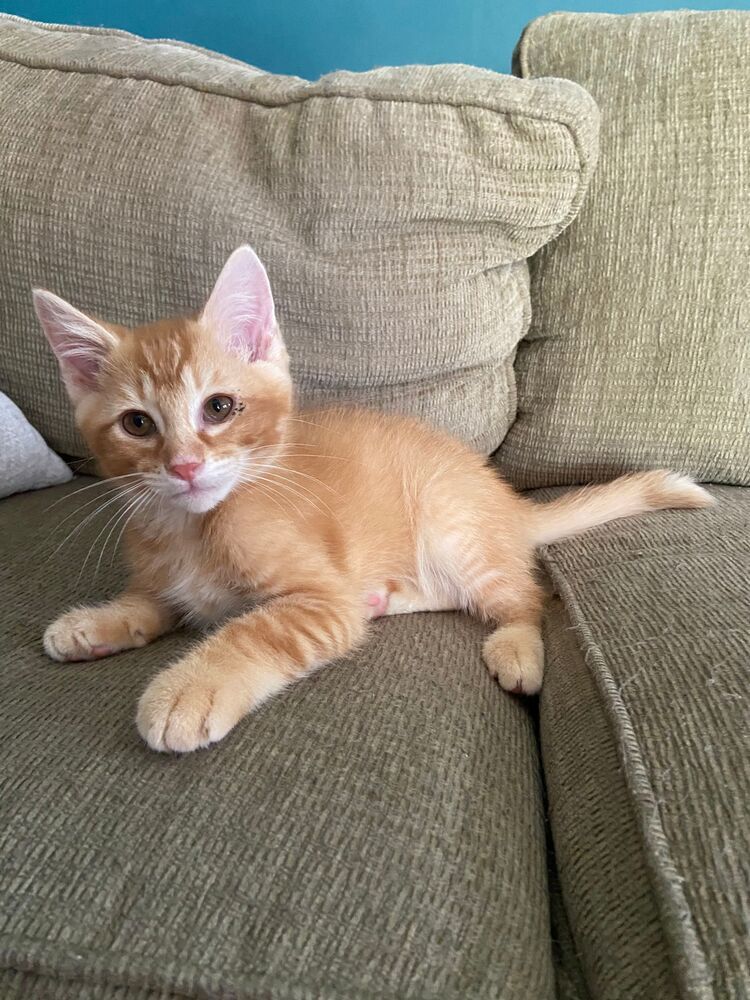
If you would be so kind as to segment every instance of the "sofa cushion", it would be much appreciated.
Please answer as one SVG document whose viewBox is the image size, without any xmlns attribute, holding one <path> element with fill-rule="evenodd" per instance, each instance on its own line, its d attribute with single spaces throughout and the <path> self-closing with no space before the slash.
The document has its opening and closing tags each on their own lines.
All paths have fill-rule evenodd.
<svg viewBox="0 0 750 1000">
<path fill-rule="evenodd" d="M 524 77 L 565 76 L 587 86 L 602 108 L 600 164 L 578 221 L 558 241 L 542 250 L 532 262 L 533 325 L 516 361 L 520 416 L 501 449 L 499 461 L 518 486 L 528 487 L 585 482 L 628 470 L 667 465 L 712 482 L 750 484 L 750 287 L 748 280 L 748 175 L 750 171 L 750 68 L 750 12 L 732 11 L 707 13 L 686 11 L 625 16 L 590 14 L 554 14 L 531 23 L 517 49 L 517 68 Z"/>
<path fill-rule="evenodd" d="M 411 67 L 329 75 L 315 83 L 271 74 L 189 46 L 141 39 L 123 33 L 42 25 L 0 16 L 0 186 L 3 192 L 0 251 L 0 388 L 9 393 L 57 450 L 83 455 L 51 356 L 33 317 L 29 287 L 46 285 L 83 309 L 129 325 L 201 306 L 230 249 L 250 242 L 267 265 L 304 403 L 354 400 L 412 413 L 445 427 L 488 453 L 499 444 L 515 415 L 514 352 L 529 323 L 527 256 L 562 230 L 577 213 L 595 159 L 597 116 L 593 101 L 578 85 L 565 81 L 525 81 L 465 66 Z"/>
<path fill-rule="evenodd" d="M 665 512 L 617 522 L 546 550 L 543 558 L 560 598 L 547 619 L 547 670 L 539 712 L 551 825 L 567 914 L 593 998 L 720 998 L 740 996 L 750 977 L 750 953 L 747 934 L 750 902 L 750 757 L 748 753 L 748 691 L 750 648 L 750 489 L 713 487 L 719 506 L 702 512 Z"/>
<path fill-rule="evenodd" d="M 0 949 L 2 998 L 81 997 L 112 1000 L 167 996 L 346 1000 L 422 998 L 552 1000 L 553 985 L 539 767 L 533 721 L 526 705 L 500 691 L 481 662 L 482 625 L 452 613 L 398 617 L 375 623 L 370 643 L 354 658 L 315 675 L 263 707 L 219 746 L 182 757 L 154 754 L 138 739 L 133 720 L 137 698 L 149 677 L 192 641 L 185 633 L 99 663 L 61 666 L 44 658 L 39 641 L 45 624 L 74 601 L 98 600 L 116 592 L 121 574 L 106 552 L 94 579 L 101 538 L 79 583 L 75 578 L 103 522 L 90 522 L 55 554 L 56 548 L 80 518 L 63 519 L 97 489 L 73 497 L 74 483 L 0 502 L 0 711 L 4 750 L 0 795 Z"/>
</svg>

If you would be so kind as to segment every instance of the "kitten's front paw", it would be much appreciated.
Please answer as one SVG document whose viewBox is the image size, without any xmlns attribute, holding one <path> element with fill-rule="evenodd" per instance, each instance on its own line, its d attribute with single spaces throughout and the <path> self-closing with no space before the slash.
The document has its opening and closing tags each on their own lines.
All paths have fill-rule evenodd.
<svg viewBox="0 0 750 1000">
<path fill-rule="evenodd" d="M 103 633 L 99 613 L 101 609 L 93 608 L 76 608 L 62 616 L 47 628 L 43 637 L 43 645 L 48 657 L 60 662 L 87 661 L 110 655 L 118 650 Z"/>
<path fill-rule="evenodd" d="M 483 646 L 484 659 L 491 674 L 496 677 L 504 689 L 517 694 L 532 695 L 541 690 L 544 665 L 544 648 L 539 629 L 533 626 L 522 624 L 511 624 L 498 629 L 487 638 Z"/>
<path fill-rule="evenodd" d="M 221 740 L 234 726 L 245 713 L 239 702 L 238 692 L 221 676 L 217 677 L 210 665 L 197 651 L 157 675 L 148 685 L 140 699 L 136 716 L 136 723 L 139 733 L 151 749 L 158 751 L 190 752 Z"/>
</svg>

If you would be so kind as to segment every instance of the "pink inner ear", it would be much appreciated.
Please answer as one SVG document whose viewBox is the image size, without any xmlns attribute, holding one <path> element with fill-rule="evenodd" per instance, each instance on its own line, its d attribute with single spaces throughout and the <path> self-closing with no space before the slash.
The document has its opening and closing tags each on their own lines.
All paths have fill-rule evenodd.
<svg viewBox="0 0 750 1000">
<path fill-rule="evenodd" d="M 57 358 L 66 381 L 86 389 L 94 388 L 103 363 L 108 353 L 116 344 L 115 335 L 59 297 L 45 290 L 34 289 L 33 294 L 34 307 L 48 341 Z"/>
<path fill-rule="evenodd" d="M 270 284 L 266 272 L 260 260 L 250 247 L 244 246 L 236 250 L 227 261 L 216 283 L 202 314 L 202 319 L 221 340 L 226 350 L 248 362 L 270 359 L 278 333 Z"/>
</svg>

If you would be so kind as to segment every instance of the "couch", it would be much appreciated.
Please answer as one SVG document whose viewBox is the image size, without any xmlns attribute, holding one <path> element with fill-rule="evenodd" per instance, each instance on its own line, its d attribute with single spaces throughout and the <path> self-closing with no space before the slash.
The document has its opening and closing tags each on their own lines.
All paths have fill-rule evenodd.
<svg viewBox="0 0 750 1000">
<path fill-rule="evenodd" d="M 749 77 L 750 14 L 681 12 L 627 17 L 563 14 L 534 21 L 518 44 L 514 79 L 457 67 L 335 75 L 315 85 L 274 77 L 203 50 L 107 32 L 0 19 L 3 105 L 0 382 L 56 450 L 77 463 L 73 482 L 0 500 L 0 607 L 3 753 L 0 840 L 0 997 L 66 1000 L 165 1000 L 176 997 L 298 1000 L 738 998 L 750 996 L 750 767 L 747 690 L 750 661 L 750 459 L 746 186 Z M 215 232 L 234 242 L 257 228 L 277 277 L 305 399 L 356 398 L 441 421 L 489 455 L 517 486 L 540 496 L 646 465 L 672 464 L 709 482 L 717 506 L 700 512 L 663 512 L 611 524 L 542 550 L 539 569 L 550 592 L 545 622 L 546 680 L 538 701 L 502 694 L 480 661 L 483 624 L 452 613 L 382 619 L 361 653 L 298 684 L 244 722 L 221 746 L 183 757 L 153 754 L 139 739 L 132 720 L 138 695 L 153 672 L 194 640 L 188 629 L 101 663 L 60 666 L 43 657 L 42 630 L 66 605 L 109 598 L 122 583 L 123 570 L 82 501 L 98 491 L 26 301 L 29 284 L 43 280 L 76 302 L 126 322 L 196 305 L 225 250 Z M 261 129 L 266 156 L 250 199 L 233 171 L 245 168 L 247 129 Z M 172 103 L 182 109 L 171 142 L 190 170 L 152 165 Z M 195 138 L 196 120 L 226 136 L 228 153 Z M 372 347 L 366 320 L 375 311 L 389 339 Z M 440 319 L 458 309 L 470 318 L 462 337 Z M 684 206 L 683 192 L 710 181 L 711 191 Z M 321 148 L 318 138 L 338 114 L 336 141 Z M 443 168 L 441 157 L 447 135 L 460 151 Z M 125 160 L 122 184 L 112 184 L 112 163 Z M 446 178 L 460 186 L 466 202 L 452 200 Z M 260 212 L 273 209 L 273 241 Z M 437 225 L 444 241 L 427 256 Z"/>
</svg>

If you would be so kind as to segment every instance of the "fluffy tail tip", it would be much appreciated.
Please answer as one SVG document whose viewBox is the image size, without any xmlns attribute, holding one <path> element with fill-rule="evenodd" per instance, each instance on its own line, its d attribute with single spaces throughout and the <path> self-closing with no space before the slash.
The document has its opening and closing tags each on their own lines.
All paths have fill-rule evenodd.
<svg viewBox="0 0 750 1000">
<path fill-rule="evenodd" d="M 645 473 L 647 497 L 648 501 L 655 509 L 672 508 L 688 508 L 693 509 L 706 508 L 715 505 L 715 498 L 706 490 L 688 476 L 669 471 L 658 470 L 653 472 Z"/>
</svg>

